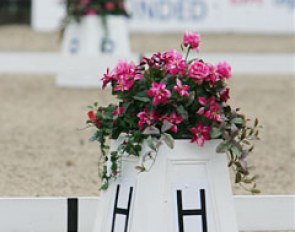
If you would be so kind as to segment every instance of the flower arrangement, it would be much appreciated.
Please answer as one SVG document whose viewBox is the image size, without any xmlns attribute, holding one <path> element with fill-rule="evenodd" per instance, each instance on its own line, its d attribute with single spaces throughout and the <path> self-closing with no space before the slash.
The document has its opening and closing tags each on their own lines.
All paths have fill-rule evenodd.
<svg viewBox="0 0 295 232">
<path fill-rule="evenodd" d="M 125 154 L 137 156 L 155 157 L 151 154 L 156 154 L 162 143 L 166 143 L 169 147 L 173 148 L 175 139 L 189 139 L 198 146 L 202 147 L 207 140 L 214 139 L 222 139 L 217 148 L 217 152 L 227 153 L 229 160 L 229 166 L 233 168 L 236 177 L 234 181 L 254 193 L 259 193 L 255 182 L 256 176 L 250 176 L 246 159 L 254 147 L 253 141 L 258 139 L 259 126 L 257 118 L 251 126 L 248 118 L 237 109 L 233 109 L 227 102 L 230 97 L 227 82 L 231 77 L 231 66 L 226 62 L 221 62 L 215 65 L 206 62 L 198 58 L 188 59 L 190 51 L 199 51 L 200 35 L 196 33 L 188 32 L 184 34 L 181 48 L 185 55 L 175 50 L 170 50 L 162 53 L 158 52 L 150 57 L 143 57 L 138 65 L 121 60 L 112 71 L 108 69 L 102 79 L 103 83 L 103 89 L 111 85 L 113 93 L 118 99 L 118 105 L 112 104 L 102 108 L 96 101 L 88 113 L 88 124 L 95 127 L 96 131 L 90 140 L 100 142 L 103 161 L 101 173 L 102 189 L 106 189 L 110 181 L 120 174 L 119 163 L 120 158 Z M 117 139 L 120 135 L 124 138 L 118 149 L 107 154 L 108 149 L 107 138 Z M 141 154 L 142 146 L 144 140 L 151 149 L 145 154 Z M 137 168 L 141 171 L 146 171 L 144 160 Z"/>
<path fill-rule="evenodd" d="M 124 0 L 68 0 L 67 3 L 67 13 L 69 17 L 73 17 L 77 20 L 79 21 L 80 20 L 82 16 L 87 15 L 104 15 L 102 16 L 109 15 L 127 15 L 127 13 L 125 7 Z"/>
</svg>

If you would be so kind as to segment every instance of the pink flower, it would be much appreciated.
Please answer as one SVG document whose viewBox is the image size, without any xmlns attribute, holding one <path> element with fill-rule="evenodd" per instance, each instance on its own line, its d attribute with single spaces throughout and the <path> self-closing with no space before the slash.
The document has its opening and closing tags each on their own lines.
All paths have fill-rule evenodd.
<svg viewBox="0 0 295 232">
<path fill-rule="evenodd" d="M 86 11 L 86 15 L 96 15 L 97 14 L 97 10 L 92 8 L 88 8 Z"/>
<path fill-rule="evenodd" d="M 109 83 L 113 81 L 114 79 L 114 75 L 110 74 L 109 69 L 108 67 L 107 69 L 107 73 L 105 74 L 104 75 L 102 79 L 101 80 L 103 81 L 103 85 L 102 88 L 104 89 L 107 85 Z"/>
<path fill-rule="evenodd" d="M 198 100 L 200 104 L 204 106 L 204 107 L 199 108 L 197 114 L 202 115 L 212 120 L 214 120 L 220 122 L 222 121 L 220 114 L 220 108 L 219 104 L 215 101 L 215 97 L 213 95 L 208 101 L 203 97 L 199 97 Z M 205 110 L 205 106 L 209 103 L 208 108 L 209 108 L 206 112 Z"/>
<path fill-rule="evenodd" d="M 80 2 L 82 5 L 86 5 L 90 3 L 90 0 L 80 0 Z"/>
<path fill-rule="evenodd" d="M 115 8 L 115 4 L 112 2 L 106 2 L 105 5 L 106 10 L 111 11 L 113 11 Z"/>
<path fill-rule="evenodd" d="M 217 72 L 221 77 L 225 77 L 227 79 L 231 77 L 231 67 L 228 63 L 224 61 L 225 62 L 220 62 L 217 66 Z"/>
<path fill-rule="evenodd" d="M 155 54 L 153 54 L 153 56 L 151 58 L 145 57 L 142 58 L 140 64 L 141 65 L 146 65 L 146 64 L 150 67 L 154 67 L 158 69 L 160 69 L 164 63 L 163 55 L 159 52 Z"/>
<path fill-rule="evenodd" d="M 192 143 L 195 142 L 200 146 L 202 147 L 204 144 L 206 140 L 210 140 L 210 132 L 211 128 L 207 126 L 205 126 L 201 123 L 199 123 L 194 127 L 190 129 L 190 130 L 193 135 L 193 138 L 191 140 Z"/>
<path fill-rule="evenodd" d="M 102 79 L 103 81 L 103 88 L 110 82 L 111 82 L 115 85 L 114 90 L 117 91 L 128 91 L 133 85 L 134 81 L 143 78 L 143 76 L 138 69 L 139 68 L 133 64 L 135 63 L 128 63 L 128 62 L 124 60 L 120 60 L 119 62 L 111 73 L 110 73 L 108 68 L 107 72 Z"/>
<path fill-rule="evenodd" d="M 136 70 L 136 67 L 133 62 L 128 63 L 126 60 L 119 60 L 119 61 L 115 68 L 114 69 L 114 73 L 119 76 L 125 76 L 129 78 L 133 77 Z"/>
<path fill-rule="evenodd" d="M 178 79 L 176 80 L 177 86 L 173 86 L 175 87 L 173 89 L 178 92 L 180 96 L 186 97 L 189 96 L 188 91 L 191 88 L 187 85 L 182 85 L 182 82 Z"/>
<path fill-rule="evenodd" d="M 166 89 L 166 85 L 163 83 L 162 82 L 158 84 L 159 83 L 153 82 L 152 84 L 152 88 L 147 91 L 147 93 L 150 97 L 154 97 L 153 100 L 153 105 L 158 105 L 160 103 L 164 103 L 164 104 L 168 102 L 168 100 L 171 96 L 171 92 L 170 91 Z"/>
<path fill-rule="evenodd" d="M 204 63 L 200 61 L 197 60 L 193 62 L 189 65 L 188 72 L 188 76 L 198 82 L 198 81 L 202 80 L 208 76 L 210 72 L 209 67 Z"/>
<path fill-rule="evenodd" d="M 175 50 L 170 50 L 166 52 L 163 55 L 164 62 L 166 63 L 165 71 L 166 73 L 170 73 L 173 77 L 174 76 L 178 74 L 181 76 L 183 76 L 185 71 L 186 65 L 185 61 L 181 53 Z"/>
<path fill-rule="evenodd" d="M 184 76 L 186 65 L 185 61 L 183 60 L 174 60 L 174 61 L 167 64 L 166 67 L 166 72 L 170 73 L 173 77 L 174 76 L 178 74 L 181 76 Z"/>
<path fill-rule="evenodd" d="M 100 118 L 97 118 L 94 112 L 95 111 L 90 111 L 86 114 L 88 114 L 89 121 L 93 123 L 97 128 L 101 128 L 102 125 L 99 119 Z"/>
<path fill-rule="evenodd" d="M 119 78 L 117 80 L 116 84 L 114 88 L 114 91 L 126 91 L 130 90 L 130 89 L 133 85 L 134 82 L 133 79 L 127 79 L 126 76 L 119 76 Z"/>
<path fill-rule="evenodd" d="M 230 99 L 229 92 L 229 88 L 227 88 L 225 89 L 220 92 L 220 100 L 224 102 L 225 102 L 229 101 L 227 100 Z"/>
<path fill-rule="evenodd" d="M 150 112 L 152 113 L 148 113 L 147 109 L 143 109 L 145 110 L 137 114 L 137 116 L 139 119 L 138 125 L 139 129 L 141 129 L 142 130 L 145 124 L 149 126 L 156 122 L 159 118 L 159 116 L 157 112 L 154 110 Z"/>
<path fill-rule="evenodd" d="M 221 117 L 219 113 L 220 113 L 220 107 L 218 103 L 215 103 L 211 105 L 210 106 L 209 110 L 204 113 L 204 116 L 210 119 L 215 120 L 215 121 L 220 122 L 222 121 Z"/>
<path fill-rule="evenodd" d="M 198 101 L 201 105 L 205 106 L 207 102 L 206 98 L 204 97 L 198 97 Z"/>
<path fill-rule="evenodd" d="M 186 48 L 188 46 L 194 50 L 198 51 L 199 49 L 200 39 L 200 35 L 198 33 L 190 32 L 186 32 L 183 37 L 183 44 Z"/>
<path fill-rule="evenodd" d="M 117 116 L 118 116 L 122 115 L 125 111 L 124 107 L 119 107 L 117 105 L 112 113 L 112 115 Z"/>
<path fill-rule="evenodd" d="M 119 3 L 119 7 L 121 10 L 125 10 L 125 6 L 124 1 L 120 1 Z"/>
<path fill-rule="evenodd" d="M 216 72 L 216 67 L 213 65 L 212 64 L 208 64 L 209 72 L 209 74 L 204 80 L 210 83 L 210 86 L 213 87 L 215 83 L 219 78 L 219 76 Z"/>
<path fill-rule="evenodd" d="M 181 123 L 184 120 L 183 117 L 180 116 L 175 113 L 170 114 L 169 116 L 165 116 L 163 117 L 163 121 L 166 121 L 172 124 L 173 124 L 171 128 L 171 130 L 173 133 L 177 133 L 178 131 L 177 124 Z"/>
<path fill-rule="evenodd" d="M 200 107 L 198 111 L 197 110 L 197 114 L 202 115 L 204 115 L 205 111 L 205 107 L 207 103 L 207 99 L 204 97 L 198 97 L 198 101 L 200 105 L 202 105 L 202 107 Z"/>
<path fill-rule="evenodd" d="M 172 49 L 168 50 L 168 51 L 163 53 L 162 57 L 165 62 L 166 63 L 173 62 L 175 60 L 179 60 L 183 59 L 183 57 L 182 53 L 179 52 L 179 51 Z"/>
</svg>

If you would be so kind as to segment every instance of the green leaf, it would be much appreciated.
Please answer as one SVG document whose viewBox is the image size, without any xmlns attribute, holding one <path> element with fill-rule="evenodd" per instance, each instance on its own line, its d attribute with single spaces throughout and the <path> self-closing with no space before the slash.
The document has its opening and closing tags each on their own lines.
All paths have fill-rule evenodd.
<svg viewBox="0 0 295 232">
<path fill-rule="evenodd" d="M 231 121 L 231 123 L 242 125 L 244 124 L 244 122 L 243 118 L 233 118 Z"/>
<path fill-rule="evenodd" d="M 135 169 L 136 169 L 140 172 L 142 172 L 146 171 L 146 168 L 143 166 L 136 166 Z"/>
<path fill-rule="evenodd" d="M 259 189 L 253 188 L 251 190 L 252 195 L 253 194 L 260 194 L 261 192 Z"/>
<path fill-rule="evenodd" d="M 176 108 L 178 109 L 176 109 L 179 114 L 186 120 L 188 119 L 188 113 L 185 109 L 183 105 L 181 105 Z"/>
<path fill-rule="evenodd" d="M 174 148 L 174 140 L 172 136 L 170 134 L 164 133 L 162 136 L 163 139 L 167 146 L 172 149 Z"/>
<path fill-rule="evenodd" d="M 254 127 L 258 127 L 257 126 L 259 122 L 257 118 L 256 118 L 254 122 Z"/>
<path fill-rule="evenodd" d="M 222 134 L 222 132 L 220 128 L 212 128 L 212 130 L 210 132 L 210 137 L 213 139 L 220 138 L 220 137 Z"/>
<path fill-rule="evenodd" d="M 242 177 L 241 173 L 237 172 L 236 175 L 235 179 L 235 183 L 240 183 L 242 179 Z"/>
<path fill-rule="evenodd" d="M 157 151 L 157 147 L 156 146 L 155 141 L 151 136 L 147 139 L 147 143 L 150 148 L 154 151 Z"/>
<path fill-rule="evenodd" d="M 223 141 L 217 146 L 216 151 L 218 153 L 223 153 L 227 151 L 228 149 L 229 151 L 230 145 L 231 144 L 227 141 Z"/>
<path fill-rule="evenodd" d="M 237 157 L 240 157 L 242 153 L 242 152 L 238 147 L 234 146 L 233 147 L 232 145 L 231 150 Z"/>
<path fill-rule="evenodd" d="M 100 188 L 102 190 L 107 190 L 109 186 L 109 184 L 110 183 L 106 182 L 102 184 Z"/>
<path fill-rule="evenodd" d="M 189 106 L 194 102 L 195 98 L 195 93 L 196 92 L 193 91 L 189 92 L 188 100 L 186 104 L 186 106 Z"/>
<path fill-rule="evenodd" d="M 157 128 L 153 126 L 150 126 L 146 128 L 143 132 L 144 135 L 155 135 L 160 134 L 160 130 Z"/>
<path fill-rule="evenodd" d="M 146 91 L 145 90 L 143 91 L 137 92 L 135 96 L 143 97 L 147 97 L 148 96 Z"/>
<path fill-rule="evenodd" d="M 163 133 L 171 129 L 173 125 L 173 124 L 167 121 L 164 121 L 163 126 L 162 124 L 161 132 Z"/>
<path fill-rule="evenodd" d="M 144 97 L 134 96 L 133 98 L 136 100 L 143 102 L 150 102 L 150 99 L 148 97 Z"/>
</svg>

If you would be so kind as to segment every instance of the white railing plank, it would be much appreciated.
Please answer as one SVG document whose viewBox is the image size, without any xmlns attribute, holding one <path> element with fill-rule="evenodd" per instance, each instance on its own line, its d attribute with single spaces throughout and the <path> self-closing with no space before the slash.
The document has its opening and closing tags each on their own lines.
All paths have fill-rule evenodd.
<svg viewBox="0 0 295 232">
<path fill-rule="evenodd" d="M 258 196 L 234 196 L 234 201 L 235 201 L 237 217 L 238 217 L 239 229 L 248 231 L 255 230 L 281 230 L 295 230 L 295 195 L 262 195 Z"/>
<path fill-rule="evenodd" d="M 99 74 L 104 73 L 108 66 L 113 66 L 120 59 L 124 58 L 131 61 L 137 62 L 139 55 L 134 53 L 127 56 L 112 56 L 108 55 L 102 56 L 63 56 L 59 53 L 28 52 L 2 52 L 0 55 L 0 73 L 48 73 L 55 74 L 59 72 L 62 68 L 66 69 L 70 67 L 74 71 L 81 71 L 90 70 L 96 81 Z M 263 54 L 253 53 L 249 54 L 241 53 L 213 53 L 203 54 L 203 53 L 199 55 L 206 61 L 214 63 L 221 61 L 226 60 L 232 65 L 234 74 L 241 74 L 256 75 L 260 74 L 285 75 L 291 75 L 295 73 L 295 54 L 275 53 L 267 53 Z"/>
<path fill-rule="evenodd" d="M 79 222 L 78 224 L 79 232 L 91 232 L 93 229 L 95 225 L 95 219 L 100 216 L 98 215 L 97 214 L 97 210 L 99 206 L 100 200 L 99 202 L 99 198 L 79 198 Z"/>
<path fill-rule="evenodd" d="M 67 232 L 67 198 L 0 198 L 0 231 L 11 232 L 22 232 L 26 231 L 31 232 Z M 243 196 L 239 195 L 234 197 L 235 206 L 240 230 L 251 231 L 272 231 L 295 230 L 295 195 L 272 195 L 250 196 Z M 95 219 L 100 216 L 96 214 L 100 201 L 100 197 L 79 197 L 78 207 L 78 213 L 79 219 L 78 224 L 79 232 L 89 232 L 93 230 Z"/>
<path fill-rule="evenodd" d="M 32 199 L 0 199 L 0 231 L 7 232 L 66 232 L 67 210 L 66 199 L 50 199 L 52 198 L 44 199 Z"/>
</svg>

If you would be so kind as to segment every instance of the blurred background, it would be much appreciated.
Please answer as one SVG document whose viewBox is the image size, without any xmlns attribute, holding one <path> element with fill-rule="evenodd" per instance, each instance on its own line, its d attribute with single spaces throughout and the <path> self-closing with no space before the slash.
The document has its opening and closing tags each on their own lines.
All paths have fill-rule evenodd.
<svg viewBox="0 0 295 232">
<path fill-rule="evenodd" d="M 261 140 L 257 144 L 250 161 L 254 168 L 252 172 L 259 174 L 258 185 L 263 194 L 295 194 L 295 114 L 295 81 L 294 77 L 295 67 L 294 12 L 295 0 L 127 0 L 126 7 L 129 17 L 122 22 L 110 24 L 108 41 L 118 46 L 104 53 L 89 42 L 101 33 L 92 27 L 95 23 L 84 20 L 78 26 L 71 20 L 66 22 L 66 4 L 61 0 L 1 0 L 0 5 L 0 177 L 0 196 L 79 196 L 98 195 L 99 184 L 98 171 L 98 163 L 100 155 L 98 144 L 89 142 L 88 139 L 93 131 L 85 128 L 87 106 L 96 101 L 104 105 L 113 101 L 109 90 L 101 92 L 100 79 L 108 66 L 112 67 L 119 59 L 132 59 L 136 62 L 141 54 L 148 54 L 173 48 L 179 48 L 184 30 L 198 31 L 202 37 L 201 50 L 199 56 L 210 62 L 227 60 L 232 66 L 234 76 L 230 81 L 232 105 L 239 107 L 251 118 L 258 117 L 262 125 Z M 234 194 L 248 194 L 237 186 L 233 186 Z M 83 44 L 91 45 L 87 49 Z"/>
</svg>

